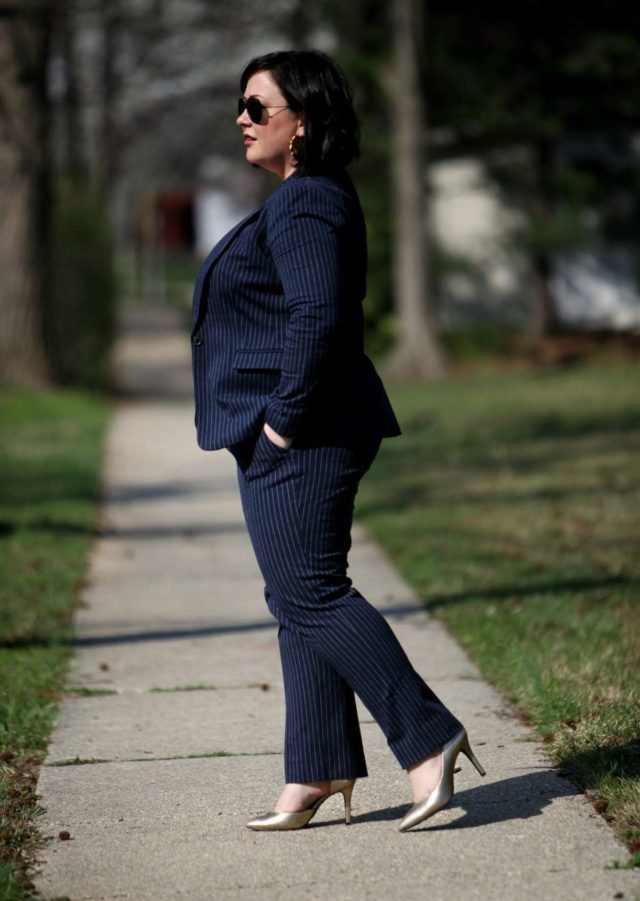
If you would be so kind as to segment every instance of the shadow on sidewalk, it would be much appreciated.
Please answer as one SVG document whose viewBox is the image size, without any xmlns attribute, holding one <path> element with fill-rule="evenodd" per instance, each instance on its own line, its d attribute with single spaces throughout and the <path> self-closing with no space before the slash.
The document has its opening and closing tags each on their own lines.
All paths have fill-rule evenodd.
<svg viewBox="0 0 640 901">
<path fill-rule="evenodd" d="M 580 791 L 550 768 L 541 767 L 539 770 L 499 781 L 456 792 L 452 802 L 447 809 L 463 808 L 464 814 L 453 821 L 439 825 L 437 819 L 424 822 L 424 826 L 413 829 L 411 833 L 434 831 L 448 831 L 475 827 L 513 820 L 522 820 L 541 815 L 543 810 L 557 798 L 580 795 Z M 354 823 L 360 823 L 399 820 L 407 811 L 410 805 L 405 804 L 354 815 Z M 342 821 L 337 819 L 317 826 L 331 825 Z"/>
<path fill-rule="evenodd" d="M 200 638 L 262 630 L 277 629 L 277 622 L 273 619 L 249 622 L 192 628 L 150 631 L 131 633 L 120 633 L 78 638 L 72 643 L 79 647 L 87 647 L 100 645 L 123 644 L 152 641 Z M 392 608 L 380 610 L 386 618 L 391 618 L 411 615 L 424 612 L 424 608 L 420 603 L 399 605 Z"/>
</svg>

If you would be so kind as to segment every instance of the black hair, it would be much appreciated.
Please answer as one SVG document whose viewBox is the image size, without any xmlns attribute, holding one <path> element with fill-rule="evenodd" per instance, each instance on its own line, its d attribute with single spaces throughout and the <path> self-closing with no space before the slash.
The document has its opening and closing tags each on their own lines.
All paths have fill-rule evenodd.
<svg viewBox="0 0 640 901">
<path fill-rule="evenodd" d="M 243 94 L 251 75 L 266 70 L 272 76 L 291 110 L 295 112 L 304 111 L 305 117 L 304 138 L 296 144 L 296 170 L 304 176 L 343 167 L 359 156 L 360 127 L 353 105 L 353 93 L 344 73 L 332 58 L 319 50 L 291 50 L 274 52 L 252 59 L 241 74 L 240 85 Z"/>
</svg>

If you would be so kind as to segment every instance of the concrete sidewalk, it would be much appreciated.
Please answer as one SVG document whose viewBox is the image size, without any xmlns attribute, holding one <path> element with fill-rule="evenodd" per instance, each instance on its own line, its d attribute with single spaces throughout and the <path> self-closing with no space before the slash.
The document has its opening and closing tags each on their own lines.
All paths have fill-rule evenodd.
<svg viewBox="0 0 640 901">
<path fill-rule="evenodd" d="M 355 529 L 350 572 L 358 588 L 385 613 L 415 665 L 467 726 L 473 744 L 489 775 L 482 781 L 464 759 L 453 803 L 426 827 L 400 835 L 397 825 L 410 800 L 408 783 L 367 712 L 360 709 L 370 777 L 356 784 L 353 826 L 344 827 L 339 796 L 326 803 L 309 828 L 289 833 L 254 833 L 244 826 L 254 814 L 270 810 L 282 786 L 283 693 L 275 627 L 263 602 L 262 583 L 242 520 L 233 459 L 226 451 L 204 454 L 195 445 L 187 342 L 168 313 L 151 330 L 132 317 L 117 352 L 118 372 L 129 395 L 119 405 L 110 429 L 104 475 L 104 506 L 83 606 L 77 617 L 78 647 L 69 686 L 80 690 L 65 699 L 38 787 L 46 813 L 39 827 L 49 838 L 36 888 L 47 898 L 98 899 L 366 899 L 371 898 L 426 899 L 634 899 L 640 889 L 640 873 L 606 868 L 629 855 L 577 790 L 550 769 L 541 749 L 443 629 L 423 613 L 415 596 L 360 527 Z"/>
</svg>

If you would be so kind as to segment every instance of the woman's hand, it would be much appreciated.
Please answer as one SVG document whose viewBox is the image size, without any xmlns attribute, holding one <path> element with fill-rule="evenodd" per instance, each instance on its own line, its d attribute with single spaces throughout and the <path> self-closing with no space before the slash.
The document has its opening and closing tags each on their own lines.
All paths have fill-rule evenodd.
<svg viewBox="0 0 640 901">
<path fill-rule="evenodd" d="M 281 436 L 276 432 L 265 422 L 263 425 L 263 429 L 268 439 L 281 448 L 286 449 L 290 447 L 293 441 L 292 438 Z"/>
</svg>

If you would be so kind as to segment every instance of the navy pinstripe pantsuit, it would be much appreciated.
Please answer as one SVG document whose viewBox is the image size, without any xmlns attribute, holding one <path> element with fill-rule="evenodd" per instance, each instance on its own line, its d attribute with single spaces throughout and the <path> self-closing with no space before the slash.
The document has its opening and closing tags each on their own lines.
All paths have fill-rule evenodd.
<svg viewBox="0 0 640 901">
<path fill-rule="evenodd" d="M 322 176 L 290 175 L 259 209 L 246 218 L 218 243 L 202 266 L 195 285 L 192 342 L 198 443 L 206 450 L 227 447 L 236 458 L 243 512 L 265 584 L 266 602 L 277 623 L 286 699 L 285 781 L 296 782 L 362 777 L 366 769 L 354 698 L 355 691 L 377 721 L 400 765 L 407 768 L 453 737 L 462 727 L 414 670 L 386 621 L 359 593 L 346 574 L 354 501 L 360 479 L 371 465 L 382 439 L 401 433 L 379 377 L 363 351 L 362 303 L 366 281 L 366 233 L 358 196 L 345 170 Z M 261 426 L 266 422 L 279 434 L 294 438 L 291 447 L 283 450 L 269 439 Z"/>
</svg>

